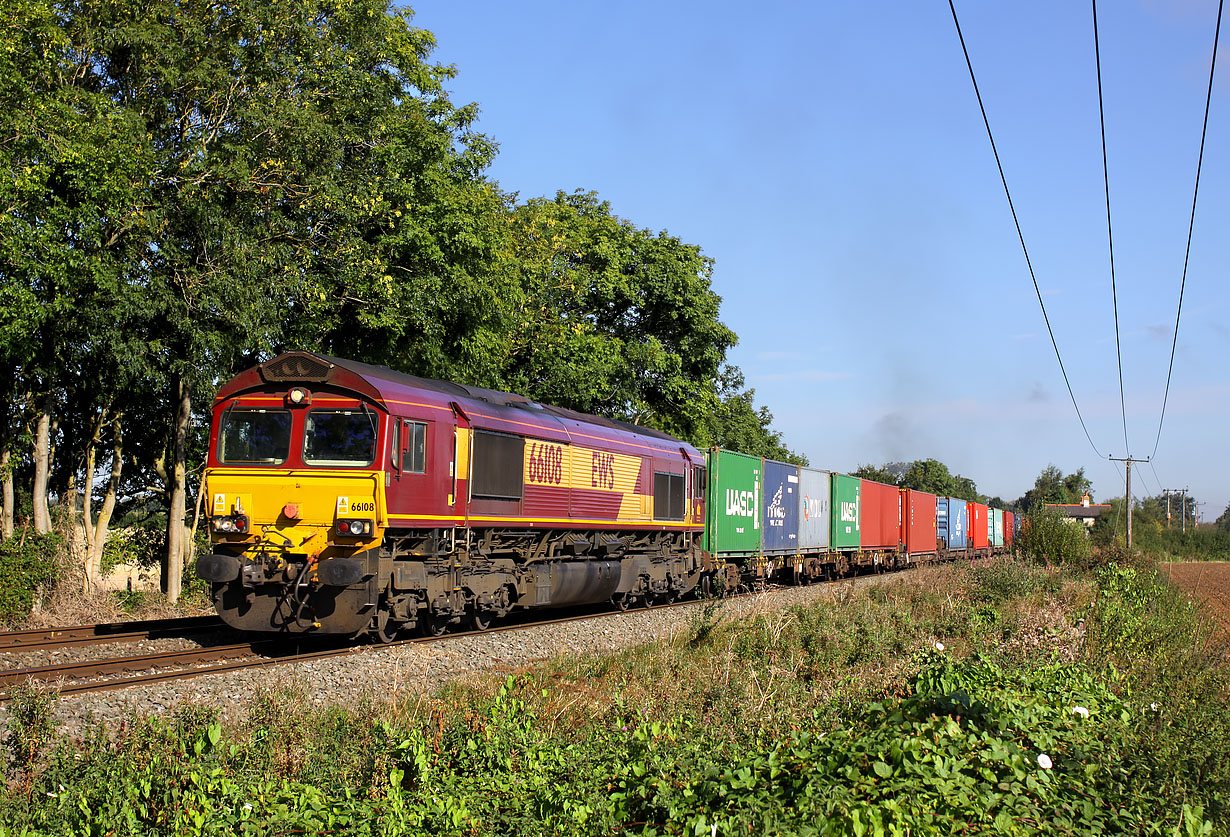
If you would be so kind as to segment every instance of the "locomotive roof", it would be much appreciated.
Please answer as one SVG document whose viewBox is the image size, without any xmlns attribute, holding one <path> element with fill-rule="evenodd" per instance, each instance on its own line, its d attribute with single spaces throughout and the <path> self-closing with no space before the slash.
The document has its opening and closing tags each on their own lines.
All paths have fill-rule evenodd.
<svg viewBox="0 0 1230 837">
<path fill-rule="evenodd" d="M 324 381 L 329 377 L 330 367 L 335 367 L 357 376 L 374 390 L 367 394 L 382 402 L 391 387 L 402 387 L 433 392 L 446 396 L 445 401 L 457 401 L 463 408 L 477 406 L 476 401 L 502 412 L 509 408 L 527 412 L 541 419 L 546 415 L 558 420 L 599 426 L 665 442 L 670 447 L 684 447 L 694 450 L 691 445 L 665 432 L 610 418 L 538 403 L 520 395 L 442 380 L 419 377 L 381 366 L 310 352 L 287 352 L 244 372 L 223 386 L 218 395 L 219 399 L 271 382 Z"/>
</svg>

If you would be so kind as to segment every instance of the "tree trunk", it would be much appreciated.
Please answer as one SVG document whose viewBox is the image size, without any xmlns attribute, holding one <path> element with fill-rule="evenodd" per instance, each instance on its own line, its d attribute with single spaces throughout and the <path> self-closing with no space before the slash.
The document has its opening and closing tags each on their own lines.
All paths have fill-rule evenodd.
<svg viewBox="0 0 1230 837">
<path fill-rule="evenodd" d="M 186 510 L 186 447 L 191 415 L 191 402 L 189 389 L 182 376 L 176 375 L 173 387 L 177 402 L 172 441 L 172 460 L 170 470 L 171 483 L 170 504 L 167 525 L 167 552 L 162 572 L 162 589 L 171 604 L 177 603 L 182 587 L 182 578 L 184 555 L 184 533 Z"/>
<path fill-rule="evenodd" d="M 123 449 L 121 419 L 123 414 L 117 414 L 113 421 L 113 436 L 112 467 L 107 489 L 97 522 L 93 527 L 93 532 L 86 562 L 87 583 L 95 587 L 101 586 L 101 561 L 108 533 L 110 519 L 114 511 L 123 465 Z M 87 517 L 87 528 L 90 523 Z"/>
<path fill-rule="evenodd" d="M 0 455 L 0 471 L 3 481 L 2 486 L 3 504 L 0 513 L 0 537 L 7 539 L 13 537 L 15 525 L 15 487 L 13 473 L 13 466 L 10 449 L 6 448 Z"/>
<path fill-rule="evenodd" d="M 48 482 L 50 470 L 50 412 L 45 406 L 38 416 L 36 428 L 35 461 L 35 468 L 33 488 L 33 524 L 36 532 L 42 534 L 50 533 L 51 529 L 48 501 Z"/>
<path fill-rule="evenodd" d="M 207 495 L 207 486 L 204 473 L 203 467 L 198 484 L 198 491 L 194 509 L 194 514 L 191 525 L 188 529 L 186 535 L 188 543 L 188 555 L 189 561 L 195 561 L 196 556 L 195 549 L 195 539 L 202 514 L 202 507 L 204 499 Z"/>
<path fill-rule="evenodd" d="M 99 422 L 96 421 L 93 433 L 85 451 L 84 483 L 82 493 L 80 527 L 84 542 L 81 562 L 82 566 L 82 591 L 87 594 L 95 584 L 95 580 L 90 571 L 90 556 L 93 550 L 94 529 L 92 523 L 92 510 L 91 506 L 96 460 L 96 445 L 99 434 Z"/>
</svg>

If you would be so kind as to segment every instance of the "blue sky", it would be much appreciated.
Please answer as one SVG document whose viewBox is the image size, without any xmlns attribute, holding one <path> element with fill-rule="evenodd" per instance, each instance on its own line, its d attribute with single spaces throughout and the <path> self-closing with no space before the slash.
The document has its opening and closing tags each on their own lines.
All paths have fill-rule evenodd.
<svg viewBox="0 0 1230 837">
<path fill-rule="evenodd" d="M 501 145 L 491 176 L 523 199 L 573 189 L 595 190 L 622 218 L 697 245 L 715 261 L 713 287 L 723 297 L 722 318 L 741 338 L 732 355 L 790 445 L 820 467 L 848 471 L 863 463 L 934 457 L 1006 500 L 1020 496 L 1049 462 L 1069 473 L 1084 465 L 1099 498 L 1123 495 L 1120 471 L 1096 455 L 1081 430 L 1054 357 L 989 146 L 946 2 L 625 2 L 621 3 L 419 0 L 413 23 L 437 35 L 436 59 L 459 68 L 449 87 L 455 102 L 478 102 L 482 129 Z M 964 1 L 956 6 L 1050 319 L 1093 442 L 1103 454 L 1126 455 L 1117 376 L 1091 15 L 1088 3 L 993 3 Z M 1215 0 L 1144 0 L 1102 4 L 1099 20 L 1128 435 L 1133 457 L 1153 452 L 1174 326 L 1217 8 Z M 1223 32 L 1170 399 L 1154 461 L 1134 470 L 1134 495 L 1189 485 L 1210 521 L 1227 506 L 1227 417 L 1230 413 L 1230 283 L 1226 282 L 1230 193 L 1230 35 Z"/>
</svg>

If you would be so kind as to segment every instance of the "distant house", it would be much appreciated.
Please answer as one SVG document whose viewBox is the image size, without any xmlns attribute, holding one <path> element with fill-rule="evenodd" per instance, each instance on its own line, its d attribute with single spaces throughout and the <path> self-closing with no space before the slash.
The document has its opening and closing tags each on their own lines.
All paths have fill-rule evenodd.
<svg viewBox="0 0 1230 837">
<path fill-rule="evenodd" d="M 1045 508 L 1055 510 L 1065 517 L 1075 522 L 1081 522 L 1087 527 L 1092 527 L 1096 519 L 1104 513 L 1108 513 L 1112 507 L 1108 504 L 1097 505 L 1091 503 L 1091 499 L 1088 493 L 1085 493 L 1080 504 L 1045 504 Z"/>
</svg>

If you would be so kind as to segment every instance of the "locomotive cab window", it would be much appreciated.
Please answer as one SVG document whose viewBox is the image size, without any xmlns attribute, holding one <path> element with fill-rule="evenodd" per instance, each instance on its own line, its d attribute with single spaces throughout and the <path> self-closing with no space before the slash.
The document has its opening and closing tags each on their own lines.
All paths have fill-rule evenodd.
<svg viewBox="0 0 1230 837">
<path fill-rule="evenodd" d="M 309 412 L 305 421 L 304 434 L 303 459 L 306 464 L 339 467 L 360 467 L 369 465 L 374 461 L 377 436 L 378 416 L 370 410 L 316 410 Z"/>
<path fill-rule="evenodd" d="M 286 410 L 273 410 L 232 408 L 225 412 L 220 423 L 216 454 L 222 464 L 264 465 L 280 465 L 286 462 L 290 450 L 291 414 Z"/>
<path fill-rule="evenodd" d="M 394 468 L 413 474 L 424 474 L 426 470 L 427 427 L 425 423 L 401 419 L 397 419 L 393 424 L 393 439 L 391 460 Z"/>
<path fill-rule="evenodd" d="M 684 475 L 655 472 L 654 477 L 654 518 L 664 520 L 683 520 L 685 515 L 684 488 Z"/>
<path fill-rule="evenodd" d="M 704 499 L 706 490 L 706 468 L 699 466 L 694 466 L 692 470 L 693 476 L 693 497 L 697 499 Z"/>
<path fill-rule="evenodd" d="M 486 499 L 521 500 L 523 491 L 524 441 L 522 437 L 475 430 L 473 437 L 472 478 L 473 496 Z"/>
</svg>

